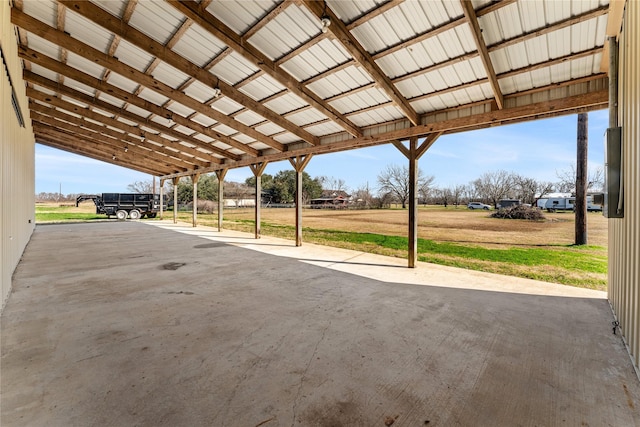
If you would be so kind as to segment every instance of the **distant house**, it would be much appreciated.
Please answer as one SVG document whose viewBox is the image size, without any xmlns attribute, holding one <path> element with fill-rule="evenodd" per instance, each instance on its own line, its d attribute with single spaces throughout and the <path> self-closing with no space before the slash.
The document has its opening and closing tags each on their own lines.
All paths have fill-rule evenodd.
<svg viewBox="0 0 640 427">
<path fill-rule="evenodd" d="M 310 207 L 316 209 L 339 209 L 346 208 L 351 201 L 351 195 L 342 190 L 323 190 L 321 197 L 314 199 L 310 200 Z"/>
</svg>

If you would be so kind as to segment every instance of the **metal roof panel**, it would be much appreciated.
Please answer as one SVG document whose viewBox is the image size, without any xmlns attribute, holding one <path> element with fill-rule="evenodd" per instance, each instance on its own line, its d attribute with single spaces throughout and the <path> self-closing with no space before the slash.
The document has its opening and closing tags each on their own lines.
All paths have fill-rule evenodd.
<svg viewBox="0 0 640 427">
<path fill-rule="evenodd" d="M 147 88 L 145 88 L 139 93 L 139 97 L 157 105 L 164 105 L 170 98 L 155 91 Z"/>
<path fill-rule="evenodd" d="M 96 78 L 101 79 L 104 74 L 105 68 L 91 61 L 72 52 L 68 52 L 67 59 L 67 65 L 68 65 Z"/>
<path fill-rule="evenodd" d="M 121 18 L 125 10 L 129 0 L 110 0 L 105 2 L 96 2 L 96 5 L 101 8 L 113 15 L 119 18 Z"/>
<path fill-rule="evenodd" d="M 324 99 L 347 92 L 373 82 L 371 76 L 359 67 L 349 67 L 349 68 L 333 73 L 321 80 L 311 83 L 308 87 L 322 98 Z"/>
<path fill-rule="evenodd" d="M 34 34 L 29 33 L 28 37 L 29 43 L 29 48 L 44 54 L 51 58 L 58 58 L 60 49 L 59 46 L 49 41 Z"/>
<path fill-rule="evenodd" d="M 285 88 L 268 75 L 264 74 L 240 88 L 240 91 L 257 100 L 263 99 L 280 92 Z"/>
<path fill-rule="evenodd" d="M 191 62 L 201 67 L 205 66 L 210 60 L 226 49 L 226 45 L 219 40 L 210 33 L 194 23 L 177 42 L 171 49 Z"/>
<path fill-rule="evenodd" d="M 74 38 L 79 40 L 88 45 L 106 54 L 113 38 L 111 33 L 98 25 L 69 9 L 65 16 L 65 23 L 64 30 Z"/>
<path fill-rule="evenodd" d="M 27 14 L 55 28 L 57 25 L 57 12 L 58 2 L 51 0 L 40 0 L 36 1 L 23 1 L 23 11 Z"/>
<path fill-rule="evenodd" d="M 334 67 L 351 59 L 351 57 L 341 44 L 334 40 L 324 39 L 282 64 L 281 67 L 299 81 L 303 81 L 318 74 Z"/>
<path fill-rule="evenodd" d="M 211 105 L 211 107 L 218 111 L 222 112 L 224 114 L 229 115 L 245 108 L 228 97 L 222 96 L 215 100 Z"/>
<path fill-rule="evenodd" d="M 273 0 L 262 0 L 258 2 L 251 2 L 243 0 L 227 0 L 225 1 L 213 1 L 207 7 L 207 11 L 215 16 L 234 31 L 238 34 L 243 34 L 261 17 L 265 15 L 275 6 L 280 2 Z"/>
<path fill-rule="evenodd" d="M 129 22 L 130 25 L 161 44 L 165 44 L 180 26 L 185 19 L 183 15 L 173 7 L 166 3 L 154 0 L 139 0 Z"/>
<path fill-rule="evenodd" d="M 259 71 L 259 70 L 240 55 L 239 53 L 233 52 L 218 63 L 211 69 L 211 72 L 230 85 L 234 85 Z"/>
<path fill-rule="evenodd" d="M 184 93 L 192 98 L 197 100 L 202 103 L 204 103 L 214 98 L 214 88 L 211 87 L 201 82 L 196 80 L 194 81 L 184 89 Z"/>
<path fill-rule="evenodd" d="M 270 59 L 275 60 L 281 57 L 320 33 L 320 23 L 318 18 L 309 11 L 306 7 L 302 7 L 292 4 L 264 27 L 250 39 L 250 43 L 256 47 Z"/>
<path fill-rule="evenodd" d="M 133 81 L 117 73 L 111 72 L 106 80 L 109 84 L 113 85 L 130 93 L 132 93 L 139 87 L 139 83 Z"/>
<path fill-rule="evenodd" d="M 277 113 L 282 115 L 286 113 L 303 107 L 307 105 L 304 101 L 297 96 L 290 93 L 286 93 L 273 99 L 264 104 L 266 106 Z"/>
<path fill-rule="evenodd" d="M 191 120 L 206 127 L 209 127 L 217 123 L 216 121 L 209 117 L 200 113 L 199 113 L 192 117 L 191 116 Z"/>
<path fill-rule="evenodd" d="M 190 79 L 190 76 L 164 62 L 162 62 L 153 70 L 152 75 L 153 77 L 163 83 L 175 89 L 179 87 L 186 81 Z"/>
<path fill-rule="evenodd" d="M 141 49 L 125 40 L 121 40 L 116 50 L 115 55 L 120 61 L 134 68 L 139 71 L 144 72 L 154 59 L 155 58 Z"/>
</svg>

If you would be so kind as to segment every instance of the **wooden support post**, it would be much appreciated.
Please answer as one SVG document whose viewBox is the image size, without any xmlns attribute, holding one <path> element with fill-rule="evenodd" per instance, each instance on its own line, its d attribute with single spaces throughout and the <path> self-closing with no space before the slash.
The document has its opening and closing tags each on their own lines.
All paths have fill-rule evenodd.
<svg viewBox="0 0 640 427">
<path fill-rule="evenodd" d="M 391 141 L 409 161 L 409 176 L 407 177 L 409 190 L 408 235 L 408 267 L 412 269 L 416 267 L 418 253 L 417 249 L 418 237 L 418 193 L 417 189 L 418 181 L 418 160 L 434 143 L 441 133 L 434 133 L 427 136 L 422 144 L 418 145 L 418 138 L 414 137 L 410 139 L 408 148 L 399 141 Z"/>
<path fill-rule="evenodd" d="M 418 142 L 418 139 L 414 137 L 409 142 L 409 213 L 408 224 L 409 228 L 408 237 L 408 268 L 415 268 L 417 260 L 417 250 L 418 228 L 417 218 L 418 214 L 417 210 L 418 208 L 417 191 L 418 159 L 416 154 Z"/>
<path fill-rule="evenodd" d="M 197 210 L 198 200 L 197 189 L 197 185 L 199 178 L 200 174 L 195 174 L 192 176 L 193 188 L 193 198 L 192 221 L 192 225 L 193 227 L 197 227 Z"/>
<path fill-rule="evenodd" d="M 302 246 L 302 207 L 303 197 L 302 198 L 303 191 L 303 179 L 302 173 L 309 162 L 312 156 L 311 154 L 304 156 L 298 156 L 288 159 L 296 172 L 296 246 Z"/>
<path fill-rule="evenodd" d="M 575 218 L 575 245 L 586 245 L 588 241 L 587 232 L 587 204 L 586 200 L 587 196 L 588 178 L 587 164 L 588 150 L 588 113 L 578 113 L 577 138 L 577 155 L 576 178 Z"/>
<path fill-rule="evenodd" d="M 173 221 L 175 225 L 177 222 L 178 196 L 178 186 L 180 179 L 180 177 L 176 177 L 172 179 L 173 187 Z"/>
<path fill-rule="evenodd" d="M 221 232 L 223 223 L 223 218 L 224 196 L 224 179 L 228 170 L 229 169 L 220 169 L 215 172 L 218 179 L 218 231 Z"/>
<path fill-rule="evenodd" d="M 164 192 L 164 184 L 165 180 L 164 179 L 160 179 L 160 190 L 159 217 L 161 221 L 163 218 L 163 212 Z"/>
<path fill-rule="evenodd" d="M 263 162 L 254 165 L 250 165 L 250 168 L 255 178 L 255 239 L 259 239 L 261 232 L 261 187 L 262 189 L 261 181 L 261 177 L 268 162 Z"/>
</svg>

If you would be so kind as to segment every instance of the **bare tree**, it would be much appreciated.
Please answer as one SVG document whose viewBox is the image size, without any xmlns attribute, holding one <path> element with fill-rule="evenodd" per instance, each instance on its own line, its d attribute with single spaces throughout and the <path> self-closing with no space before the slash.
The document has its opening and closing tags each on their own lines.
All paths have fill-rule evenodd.
<svg viewBox="0 0 640 427">
<path fill-rule="evenodd" d="M 465 186 L 463 185 L 458 184 L 450 188 L 450 193 L 452 197 L 453 204 L 457 207 L 459 206 L 464 190 Z"/>
<path fill-rule="evenodd" d="M 435 186 L 433 186 L 435 177 L 431 175 L 430 176 L 424 177 L 422 183 L 419 183 L 418 188 L 418 192 L 419 196 L 424 202 L 426 204 L 428 199 L 433 191 Z"/>
<path fill-rule="evenodd" d="M 127 185 L 127 190 L 128 190 L 134 193 L 153 193 L 153 184 L 151 180 L 147 181 L 136 181 L 132 183 Z"/>
<path fill-rule="evenodd" d="M 514 180 L 516 195 L 524 203 L 532 204 L 532 206 L 536 204 L 537 200 L 554 191 L 555 186 L 552 182 L 538 181 L 532 178 L 525 177 L 520 175 L 514 174 Z"/>
<path fill-rule="evenodd" d="M 363 208 L 369 208 L 373 207 L 374 203 L 374 197 L 371 192 L 368 183 L 356 189 L 352 197 L 355 202 L 356 206 Z"/>
<path fill-rule="evenodd" d="M 492 172 L 487 172 L 473 182 L 473 184 L 476 189 L 477 194 L 482 198 L 491 202 L 496 209 L 500 200 L 505 198 L 513 192 L 514 188 L 514 174 L 503 170 Z"/>
<path fill-rule="evenodd" d="M 381 194 L 391 194 L 396 200 L 402 204 L 402 208 L 406 208 L 409 196 L 409 171 L 407 166 L 389 165 L 378 176 L 379 190 Z M 425 185 L 431 185 L 431 184 L 435 178 L 431 176 L 427 178 L 423 176 L 422 172 L 419 168 L 417 171 L 417 188 L 419 189 Z"/>
<path fill-rule="evenodd" d="M 480 197 L 477 192 L 476 186 L 472 184 L 474 183 L 469 183 L 463 187 L 463 191 L 462 196 L 467 202 L 477 201 Z"/>
<path fill-rule="evenodd" d="M 317 178 L 320 182 L 323 190 L 339 191 L 343 191 L 347 192 L 348 188 L 344 179 L 336 178 L 332 176 L 331 177 L 327 176 L 321 176 Z"/>
<path fill-rule="evenodd" d="M 556 171 L 556 175 L 559 180 L 556 184 L 557 191 L 567 193 L 571 193 L 575 192 L 576 180 L 576 165 L 572 164 L 569 168 L 558 171 Z M 601 191 L 604 185 L 604 172 L 602 167 L 598 167 L 594 171 L 588 172 L 587 191 Z"/>
<path fill-rule="evenodd" d="M 435 190 L 435 192 L 437 196 L 437 200 L 444 205 L 445 209 L 452 201 L 453 197 L 451 188 L 446 187 L 448 188 L 439 188 Z"/>
</svg>

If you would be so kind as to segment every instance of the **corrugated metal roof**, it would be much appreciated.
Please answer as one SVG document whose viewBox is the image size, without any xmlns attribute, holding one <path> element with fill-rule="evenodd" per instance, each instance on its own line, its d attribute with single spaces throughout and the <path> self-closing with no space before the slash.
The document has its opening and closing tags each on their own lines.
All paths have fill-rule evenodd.
<svg viewBox="0 0 640 427">
<path fill-rule="evenodd" d="M 51 58 L 47 61 L 25 55 L 30 87 L 47 96 L 61 91 L 65 100 L 86 107 L 93 102 L 82 93 L 114 106 L 93 105 L 107 116 L 117 116 L 121 107 L 143 118 L 139 124 L 129 116 L 127 122 L 156 133 L 182 132 L 198 138 L 182 145 L 216 152 L 217 157 L 248 163 L 253 157 L 276 155 L 294 143 L 299 147 L 349 140 L 355 136 L 396 129 L 410 129 L 423 123 L 481 113 L 504 106 L 519 105 L 539 99 L 557 99 L 602 88 L 600 68 L 607 16 L 607 0 L 511 0 L 501 3 L 490 0 L 472 1 L 481 32 L 476 37 L 460 2 L 444 0 L 422 1 L 408 0 L 388 7 L 386 0 L 328 0 L 326 11 L 319 2 L 269 0 L 209 1 L 203 14 L 195 3 L 113 0 L 21 1 L 22 13 L 42 22 L 18 19 L 24 46 Z M 196 111 L 190 102 L 161 89 L 144 87 L 145 79 L 111 64 L 116 60 L 150 76 L 201 104 L 231 118 L 225 125 Z M 65 64 L 123 90 L 125 94 L 100 92 L 105 87 L 85 81 L 69 70 L 64 77 L 43 67 L 53 59 L 62 71 Z M 203 126 L 234 138 L 234 147 L 201 134 Z M 35 34 L 59 26 L 68 34 L 46 40 Z M 324 35 L 320 15 L 331 13 L 342 22 L 333 22 Z M 150 41 L 131 36 L 134 29 L 166 47 L 161 55 Z M 487 47 L 492 67 L 485 67 L 476 38 Z M 89 44 L 104 54 L 97 56 L 78 47 L 73 40 Z M 181 126 L 163 116 L 168 109 L 180 117 Z M 103 27 L 115 17 L 124 19 L 110 30 Z M 215 99 L 217 79 L 222 83 L 223 93 Z M 145 100 L 150 111 L 135 106 Z M 249 132 L 245 126 L 254 127 L 257 133 Z M 142 121 L 149 116 L 155 125 Z M 114 58 L 104 56 L 115 49 Z"/>
</svg>

